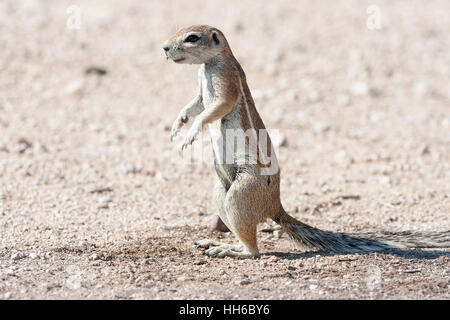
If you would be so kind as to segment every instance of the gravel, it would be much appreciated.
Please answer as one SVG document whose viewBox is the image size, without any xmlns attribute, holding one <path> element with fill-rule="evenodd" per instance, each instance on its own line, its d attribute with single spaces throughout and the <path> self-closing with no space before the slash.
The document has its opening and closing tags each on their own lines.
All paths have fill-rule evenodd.
<svg viewBox="0 0 450 320">
<path fill-rule="evenodd" d="M 228 243 L 237 242 L 229 233 L 212 232 L 208 226 L 215 212 L 211 193 L 215 180 L 210 145 L 206 141 L 202 161 L 189 162 L 190 149 L 181 153 L 178 149 L 187 128 L 171 143 L 169 130 L 180 109 L 191 100 L 196 91 L 197 67 L 172 63 L 164 59 L 161 43 L 179 27 L 205 22 L 219 27 L 226 35 L 236 57 L 241 62 L 265 126 L 283 133 L 277 141 L 282 182 L 280 193 L 285 209 L 302 222 L 333 231 L 446 231 L 450 229 L 450 117 L 448 109 L 450 99 L 448 62 L 450 58 L 448 1 L 377 1 L 385 25 L 379 30 L 366 29 L 367 5 L 360 1 L 255 2 L 248 0 L 208 4 L 198 1 L 76 1 L 82 12 L 80 29 L 68 29 L 66 9 L 72 1 L 6 0 L 0 2 L 0 72 L 0 299 L 342 299 L 449 299 L 450 250 L 411 250 L 362 255 L 330 255 L 299 249 L 272 221 L 261 224 L 258 236 L 261 259 L 211 259 L 192 244 L 199 239 L 212 238 Z"/>
</svg>

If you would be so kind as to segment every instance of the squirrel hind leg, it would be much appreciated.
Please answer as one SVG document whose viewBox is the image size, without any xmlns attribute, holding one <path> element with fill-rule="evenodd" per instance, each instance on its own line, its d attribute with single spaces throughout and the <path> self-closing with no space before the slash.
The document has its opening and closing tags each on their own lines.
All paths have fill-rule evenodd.
<svg viewBox="0 0 450 320">
<path fill-rule="evenodd" d="M 277 202 L 276 193 L 271 189 L 267 188 L 266 177 L 256 175 L 248 173 L 243 173 L 232 184 L 225 197 L 224 206 L 227 217 L 227 220 L 230 225 L 230 229 L 239 240 L 243 246 L 243 251 L 238 254 L 233 252 L 228 254 L 235 256 L 246 257 L 252 257 L 259 256 L 256 233 L 257 225 L 272 215 L 271 210 L 271 204 Z"/>
<path fill-rule="evenodd" d="M 231 226 L 228 220 L 226 211 L 225 210 L 225 202 L 227 191 L 220 180 L 218 179 L 217 179 L 214 187 L 213 194 L 214 203 L 218 214 L 220 218 L 223 223 L 228 229 L 229 230 L 231 230 Z"/>
</svg>

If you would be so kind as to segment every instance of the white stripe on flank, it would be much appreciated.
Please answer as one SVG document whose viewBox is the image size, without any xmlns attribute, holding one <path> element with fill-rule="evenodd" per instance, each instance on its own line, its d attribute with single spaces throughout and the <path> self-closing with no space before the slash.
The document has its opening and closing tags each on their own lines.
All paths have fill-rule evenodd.
<svg viewBox="0 0 450 320">
<path fill-rule="evenodd" d="M 251 128 L 256 131 L 254 125 L 249 111 L 249 107 L 247 101 L 246 96 L 244 92 L 241 80 L 240 81 L 240 86 L 241 96 L 243 97 L 245 105 L 248 118 L 250 122 Z"/>
<path fill-rule="evenodd" d="M 263 159 L 263 163 L 266 164 L 268 163 L 266 156 L 263 152 L 259 151 L 261 150 L 260 148 L 259 141 L 257 135 L 258 134 L 253 123 L 253 120 L 250 114 L 249 107 L 247 101 L 246 96 L 244 92 L 241 80 L 239 82 L 240 86 L 241 96 L 244 100 L 244 102 L 247 114 L 250 124 L 251 128 L 253 129 L 252 131 L 254 135 L 257 142 L 257 149 L 256 160 L 258 157 L 258 153 Z"/>
</svg>

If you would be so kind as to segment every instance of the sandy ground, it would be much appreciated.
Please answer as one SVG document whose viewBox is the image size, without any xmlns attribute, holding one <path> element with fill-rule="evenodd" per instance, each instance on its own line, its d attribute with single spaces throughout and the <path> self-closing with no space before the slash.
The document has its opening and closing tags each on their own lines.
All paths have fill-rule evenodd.
<svg viewBox="0 0 450 320">
<path fill-rule="evenodd" d="M 0 299 L 108 298 L 125 299 L 223 298 L 228 299 L 328 299 L 332 298 L 381 299 L 449 299 L 450 251 L 415 250 L 363 255 L 328 255 L 302 251 L 281 232 L 259 232 L 260 260 L 208 259 L 192 242 L 207 237 L 233 243 L 232 235 L 210 231 L 215 211 L 210 197 L 215 175 L 211 165 L 212 154 L 206 152 L 204 162 L 188 163 L 178 152 L 180 137 L 174 144 L 169 142 L 169 129 L 179 110 L 195 96 L 197 67 L 166 62 L 160 44 L 178 28 L 202 22 L 219 27 L 226 34 L 233 51 L 244 68 L 259 111 L 268 128 L 280 131 L 284 139 L 278 153 L 282 172 L 282 202 L 291 215 L 314 226 L 337 231 L 378 230 L 426 230 L 445 231 L 450 229 L 450 30 L 449 1 L 376 1 L 382 20 L 381 30 L 367 28 L 367 8 L 374 1 L 225 1 L 80 1 L 2 0 L 0 10 Z M 70 4 L 81 8 L 80 29 L 73 29 L 73 11 L 66 12 Z M 106 74 L 86 73 L 89 67 L 105 68 Z M 277 226 L 272 222 L 261 225 L 260 230 Z"/>
</svg>

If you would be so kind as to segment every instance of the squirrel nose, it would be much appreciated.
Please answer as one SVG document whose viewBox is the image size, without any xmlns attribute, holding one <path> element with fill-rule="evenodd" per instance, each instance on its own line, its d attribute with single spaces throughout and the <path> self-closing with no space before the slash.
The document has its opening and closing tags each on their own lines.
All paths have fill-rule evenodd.
<svg viewBox="0 0 450 320">
<path fill-rule="evenodd" d="M 163 44 L 163 50 L 166 52 L 170 50 L 170 43 L 169 41 L 165 41 Z"/>
</svg>

